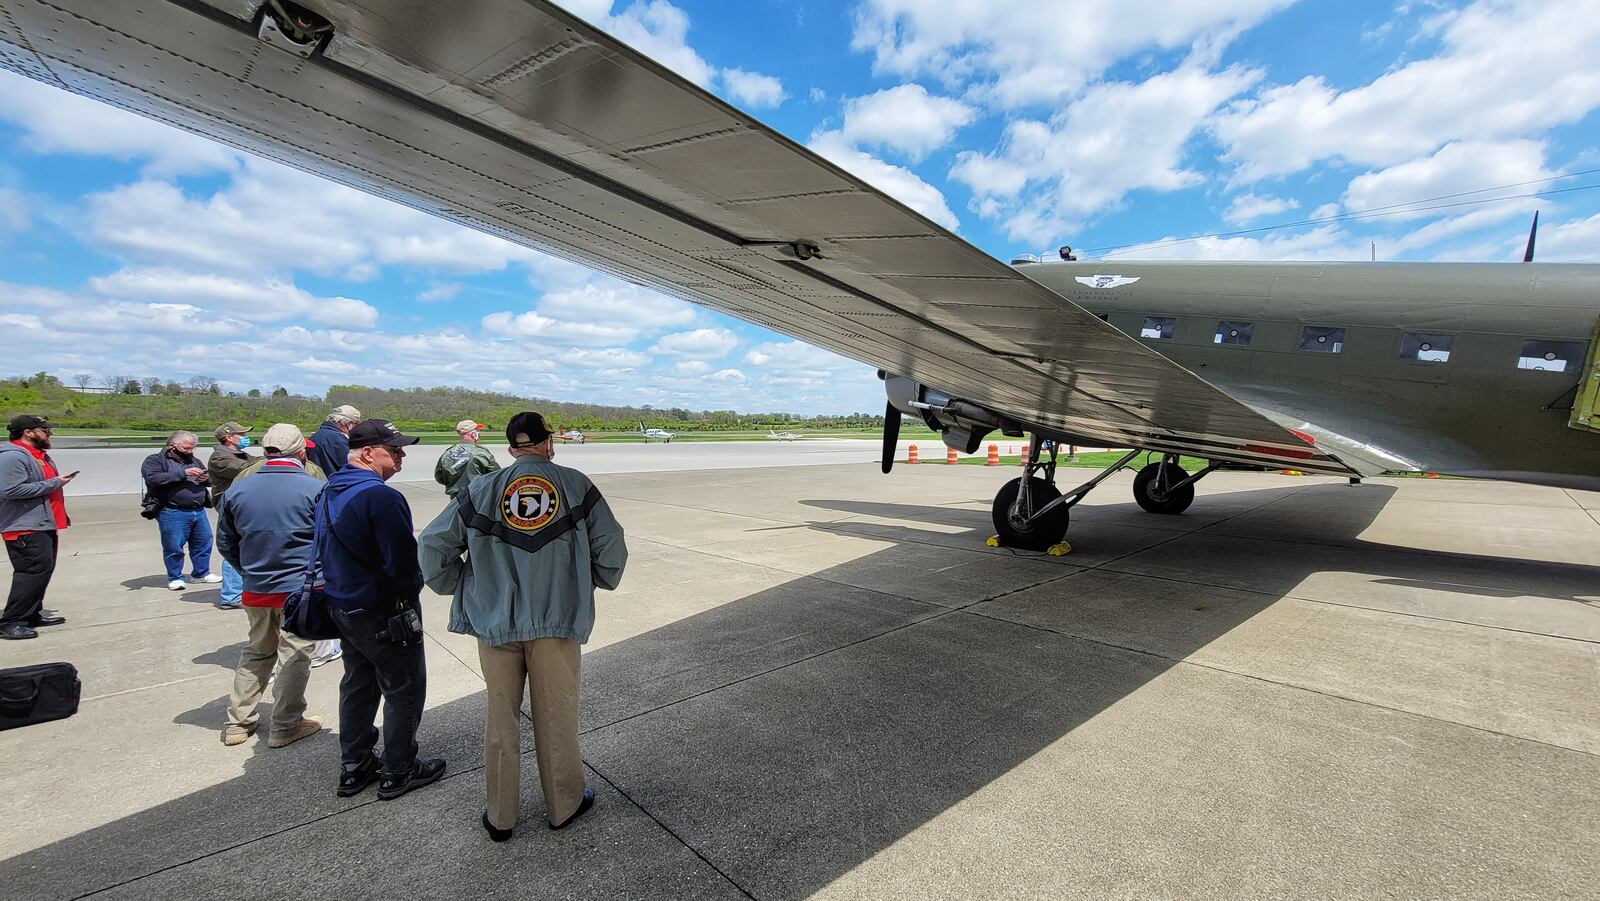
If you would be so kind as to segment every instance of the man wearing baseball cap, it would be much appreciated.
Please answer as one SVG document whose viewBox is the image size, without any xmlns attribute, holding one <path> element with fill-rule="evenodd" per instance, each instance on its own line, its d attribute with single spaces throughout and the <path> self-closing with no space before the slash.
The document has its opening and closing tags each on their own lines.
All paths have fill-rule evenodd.
<svg viewBox="0 0 1600 901">
<path fill-rule="evenodd" d="M 437 482 L 445 486 L 447 495 L 453 498 L 477 476 L 497 471 L 501 468 L 493 453 L 479 445 L 482 430 L 488 427 L 471 419 L 458 422 L 456 429 L 461 441 L 444 452 L 436 465 L 434 476 Z"/>
<path fill-rule="evenodd" d="M 213 505 L 219 509 L 225 493 L 239 475 L 257 460 L 244 450 L 249 444 L 250 427 L 230 421 L 216 428 L 213 434 L 219 444 L 211 452 L 207 462 L 207 470 Z M 222 580 L 219 600 L 216 606 L 222 609 L 236 609 L 241 606 L 242 584 L 238 571 L 224 558 L 221 570 Z"/>
<path fill-rule="evenodd" d="M 249 621 L 248 641 L 236 669 L 222 739 L 225 746 L 243 745 L 256 731 L 260 720 L 256 708 L 277 665 L 268 748 L 280 748 L 320 731 L 320 718 L 303 716 L 313 643 L 283 631 L 283 605 L 289 593 L 301 589 L 312 561 L 315 507 L 324 482 L 304 471 L 308 445 L 297 426 L 278 422 L 263 434 L 264 462 L 250 478 L 237 481 L 218 506 L 216 549 L 242 577 L 242 601 Z"/>
<path fill-rule="evenodd" d="M 48 452 L 55 424 L 35 415 L 18 415 L 8 423 L 9 443 L 0 444 L 0 530 L 13 570 L 10 591 L 0 619 L 0 639 L 31 639 L 37 637 L 36 627 L 64 624 L 65 619 L 42 607 L 44 596 L 56 565 L 60 532 L 70 525 L 62 490 L 78 473 L 60 474 Z"/>
<path fill-rule="evenodd" d="M 592 807 L 595 793 L 586 786 L 578 737 L 581 644 L 588 640 L 595 621 L 594 589 L 616 589 L 628 558 L 623 530 L 596 486 L 581 472 L 553 463 L 552 430 L 538 413 L 522 412 L 507 425 L 513 465 L 470 483 L 418 538 L 423 574 L 435 592 L 453 595 L 449 630 L 475 636 L 487 695 L 485 763 L 488 802 L 479 822 L 495 842 L 509 839 L 519 818 L 521 741 L 519 714 L 525 687 L 530 687 L 536 755 L 548 823 L 555 830 L 567 826 Z"/>
<path fill-rule="evenodd" d="M 332 410 L 324 422 L 308 441 L 309 452 L 308 459 L 330 477 L 346 465 L 349 448 L 347 435 L 362 418 L 360 411 L 349 405 L 339 405 Z"/>
<path fill-rule="evenodd" d="M 442 758 L 419 758 L 416 736 L 425 701 L 426 678 L 419 596 L 422 584 L 410 508 L 402 494 L 385 483 L 402 468 L 405 450 L 420 439 L 402 434 L 391 422 L 369 418 L 350 429 L 347 467 L 331 475 L 324 491 L 327 509 L 316 531 L 316 553 L 321 564 L 328 609 L 341 637 L 345 672 L 340 688 L 341 773 L 336 793 L 342 798 L 356 795 L 377 780 L 379 800 L 390 800 L 440 779 L 447 765 Z M 374 726 L 380 695 L 383 701 L 382 755 L 375 753 L 380 731 Z"/>
</svg>

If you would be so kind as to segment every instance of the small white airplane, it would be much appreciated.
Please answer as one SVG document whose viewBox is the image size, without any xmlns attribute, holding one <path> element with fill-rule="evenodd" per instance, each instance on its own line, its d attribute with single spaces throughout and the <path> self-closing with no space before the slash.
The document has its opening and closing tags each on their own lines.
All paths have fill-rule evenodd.
<svg viewBox="0 0 1600 901">
<path fill-rule="evenodd" d="M 646 428 L 641 420 L 639 423 L 639 432 L 644 438 L 646 444 L 653 440 L 659 440 L 665 443 L 669 443 L 675 436 L 675 434 L 659 428 Z"/>
<path fill-rule="evenodd" d="M 560 434 L 553 436 L 558 440 L 582 444 L 586 443 L 587 437 L 580 430 L 572 429 Z"/>
<path fill-rule="evenodd" d="M 801 440 L 803 436 L 790 432 L 785 431 L 781 433 L 773 432 L 769 432 L 768 438 L 783 441 L 792 441 Z"/>
</svg>

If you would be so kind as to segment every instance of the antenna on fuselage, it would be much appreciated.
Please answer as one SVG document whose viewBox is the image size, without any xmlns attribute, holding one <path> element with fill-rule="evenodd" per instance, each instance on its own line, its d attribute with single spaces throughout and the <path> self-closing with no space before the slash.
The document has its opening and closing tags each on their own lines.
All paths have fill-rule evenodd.
<svg viewBox="0 0 1600 901">
<path fill-rule="evenodd" d="M 1536 210 L 1528 238 L 1523 262 L 1530 263 L 1534 260 L 1536 235 L 1538 223 L 1539 212 Z"/>
</svg>

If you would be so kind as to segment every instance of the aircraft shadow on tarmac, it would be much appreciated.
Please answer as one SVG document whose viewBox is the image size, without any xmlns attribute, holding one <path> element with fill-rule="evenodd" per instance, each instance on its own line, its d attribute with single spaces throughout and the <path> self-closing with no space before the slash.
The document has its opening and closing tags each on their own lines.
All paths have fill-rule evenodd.
<svg viewBox="0 0 1600 901">
<path fill-rule="evenodd" d="M 1322 520 L 1320 530 L 1280 531 L 1277 552 L 1256 566 L 1271 581 L 1200 604 L 1167 581 L 1128 601 L 1126 615 L 1101 597 L 1094 616 L 1123 616 L 1122 628 L 1164 637 L 1160 654 L 1069 634 L 1085 587 L 1107 572 L 980 551 L 989 511 L 849 501 L 807 501 L 819 509 L 971 528 L 959 535 L 851 520 L 810 524 L 811 530 L 890 541 L 888 547 L 584 654 L 583 747 L 603 802 L 583 824 L 561 833 L 545 832 L 532 757 L 525 758 L 523 824 L 511 845 L 491 845 L 475 823 L 481 804 L 482 692 L 427 710 L 419 738 L 424 752 L 448 757 L 453 778 L 392 804 L 332 798 L 338 743 L 326 735 L 274 752 L 253 741 L 241 776 L 0 862 L 0 880 L 12 898 L 75 895 L 155 874 L 125 889 L 157 897 L 212 894 L 245 876 L 278 896 L 369 896 L 402 890 L 408 897 L 469 897 L 514 887 L 519 896 L 660 894 L 668 879 L 678 897 L 730 894 L 733 889 L 641 815 L 630 800 L 744 890 L 762 898 L 806 896 L 831 882 L 994 781 L 1291 591 L 1310 573 L 1331 566 L 1420 583 L 1471 583 L 1523 594 L 1569 596 L 1598 569 L 1447 554 L 1386 554 L 1355 540 L 1394 489 L 1368 485 L 1368 501 Z M 995 591 L 1067 627 L 1047 630 L 966 607 L 985 593 L 931 602 L 897 592 L 910 581 L 940 582 L 952 561 L 994 568 Z M 1092 516 L 1132 572 L 1141 552 L 1168 556 L 1207 530 L 1153 532 L 1132 503 L 1094 509 Z M 1226 501 L 1242 512 L 1300 493 L 1298 488 L 1234 493 Z M 215 700 L 178 720 L 216 727 L 222 706 Z M 127 779 L 149 778 L 141 761 L 129 760 Z M 428 620 L 439 629 L 444 613 L 434 606 Z M 430 640 L 431 661 L 447 653 Z M 1086 526 L 1082 544 L 1099 541 Z"/>
</svg>

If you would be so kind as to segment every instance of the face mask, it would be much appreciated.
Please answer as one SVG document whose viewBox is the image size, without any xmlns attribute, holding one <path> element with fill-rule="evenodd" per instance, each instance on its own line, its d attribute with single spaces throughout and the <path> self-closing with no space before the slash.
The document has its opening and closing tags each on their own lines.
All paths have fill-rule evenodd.
<svg viewBox="0 0 1600 901">
<path fill-rule="evenodd" d="M 251 446 L 251 439 L 247 436 L 242 436 L 239 440 L 238 448 L 242 450 Z"/>
</svg>

